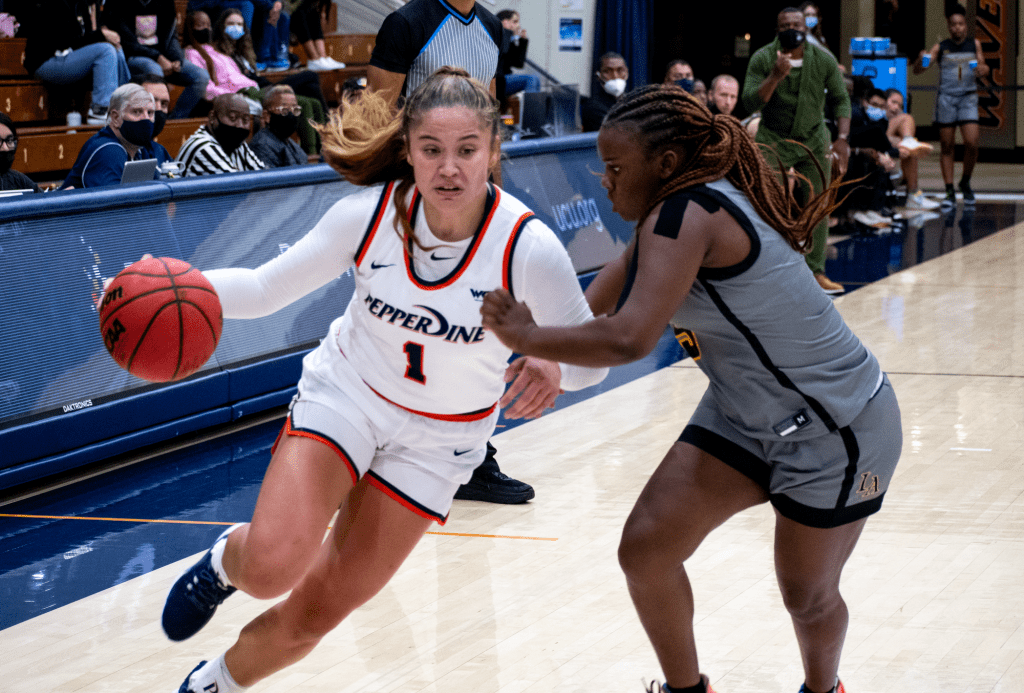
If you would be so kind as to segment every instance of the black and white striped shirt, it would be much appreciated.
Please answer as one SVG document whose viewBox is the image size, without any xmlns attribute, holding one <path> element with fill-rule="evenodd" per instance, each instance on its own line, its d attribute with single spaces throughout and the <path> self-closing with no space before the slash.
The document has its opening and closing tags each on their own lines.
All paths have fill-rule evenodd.
<svg viewBox="0 0 1024 693">
<path fill-rule="evenodd" d="M 386 18 L 378 33 L 370 64 L 386 71 L 407 75 L 402 95 L 408 95 L 440 67 L 449 66 L 462 68 L 487 87 L 496 76 L 503 38 L 501 21 L 477 2 L 469 16 L 464 16 L 444 0 L 412 0 Z"/>
<path fill-rule="evenodd" d="M 256 156 L 245 142 L 228 155 L 206 126 L 202 126 L 184 143 L 176 159 L 185 165 L 184 173 L 186 177 L 245 171 L 265 170 L 266 165 Z"/>
</svg>

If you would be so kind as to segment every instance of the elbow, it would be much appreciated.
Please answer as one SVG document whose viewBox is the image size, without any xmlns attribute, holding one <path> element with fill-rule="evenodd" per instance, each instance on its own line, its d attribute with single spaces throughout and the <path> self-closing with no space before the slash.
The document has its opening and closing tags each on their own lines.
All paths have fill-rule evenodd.
<svg viewBox="0 0 1024 693">
<path fill-rule="evenodd" d="M 641 359 L 648 355 L 654 348 L 658 339 L 651 340 L 642 335 L 623 334 L 612 346 L 617 365 L 627 364 Z"/>
</svg>

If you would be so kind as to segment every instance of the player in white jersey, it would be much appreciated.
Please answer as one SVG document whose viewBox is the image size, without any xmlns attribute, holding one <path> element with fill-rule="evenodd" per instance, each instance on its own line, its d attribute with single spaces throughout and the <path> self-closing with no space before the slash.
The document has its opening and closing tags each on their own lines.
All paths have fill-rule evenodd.
<svg viewBox="0 0 1024 693">
<path fill-rule="evenodd" d="M 837 671 L 849 615 L 839 590 L 841 572 L 869 515 L 879 510 L 900 454 L 902 435 L 897 398 L 875 358 L 849 329 L 800 256 L 812 240 L 810 230 L 833 209 L 836 183 L 801 207 L 795 203 L 737 120 L 712 113 L 675 86 L 655 85 L 626 94 L 609 110 L 596 144 L 606 169 L 602 180 L 617 214 L 637 222 L 637 234 L 621 258 L 604 267 L 586 292 L 592 311 L 605 316 L 576 327 L 536 327 L 526 309 L 500 289 L 484 298 L 485 325 L 517 352 L 592 366 L 618 365 L 648 354 L 671 322 L 681 343 L 710 381 L 708 389 L 683 431 L 641 493 L 624 527 L 618 554 L 633 601 L 665 675 L 664 693 L 709 693 L 709 679 L 700 673 L 693 630 L 694 600 L 683 565 L 712 530 L 743 509 L 768 502 L 775 510 L 775 568 L 783 600 L 794 626 L 805 672 L 801 693 L 843 693 Z"/>
<path fill-rule="evenodd" d="M 225 317 L 255 317 L 271 313 L 355 267 L 356 291 L 344 315 L 333 323 L 325 341 L 305 358 L 297 395 L 268 467 L 251 523 L 232 527 L 171 588 L 161 622 L 171 640 L 185 640 L 206 624 L 219 604 L 238 588 L 262 600 L 292 593 L 244 627 L 236 643 L 220 657 L 200 664 L 186 678 L 179 691 L 239 691 L 306 656 L 327 633 L 386 584 L 433 521 L 444 523 L 455 491 L 481 462 L 500 407 L 519 395 L 508 416 L 539 416 L 561 389 L 577 389 L 600 381 L 606 371 L 529 359 L 505 369 L 511 351 L 483 329 L 479 308 L 485 293 L 498 285 L 527 302 L 544 323 L 556 325 L 580 324 L 593 318 L 559 239 L 519 202 L 486 181 L 498 154 L 498 113 L 496 100 L 464 71 L 443 67 L 414 92 L 396 119 L 381 95 L 367 94 L 322 129 L 326 159 L 350 180 L 369 189 L 339 201 L 304 238 L 284 254 L 255 270 L 230 269 L 205 272 L 221 298 Z M 324 530 L 340 503 L 339 515 L 325 543 Z M 504 377 L 517 378 L 503 397 Z"/>
</svg>

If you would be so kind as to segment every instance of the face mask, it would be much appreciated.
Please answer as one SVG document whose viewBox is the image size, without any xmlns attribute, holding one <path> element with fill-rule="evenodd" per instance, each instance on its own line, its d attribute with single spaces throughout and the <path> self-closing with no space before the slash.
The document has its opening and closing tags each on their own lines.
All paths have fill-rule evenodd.
<svg viewBox="0 0 1024 693">
<path fill-rule="evenodd" d="M 781 47 L 786 50 L 794 50 L 803 44 L 806 38 L 805 33 L 795 29 L 787 29 L 778 33 L 778 35 Z"/>
<path fill-rule="evenodd" d="M 885 117 L 885 109 L 874 106 L 868 106 L 865 108 L 865 112 L 868 118 L 872 121 L 879 121 Z"/>
<path fill-rule="evenodd" d="M 809 30 L 814 28 L 819 24 L 817 16 L 805 16 L 805 22 L 806 26 Z"/>
<path fill-rule="evenodd" d="M 211 29 L 206 28 L 199 30 L 193 30 L 193 36 L 196 42 L 200 44 L 207 44 L 211 43 L 212 35 Z"/>
<path fill-rule="evenodd" d="M 802 59 L 790 59 L 789 61 L 792 68 L 798 68 L 802 67 Z"/>
<path fill-rule="evenodd" d="M 282 115 L 274 113 L 271 113 L 268 126 L 269 130 L 277 137 L 282 140 L 288 139 L 297 130 L 299 117 L 293 114 Z"/>
<path fill-rule="evenodd" d="M 245 31 L 244 27 L 236 25 L 229 25 L 224 28 L 225 34 L 232 39 L 236 40 L 241 39 L 245 35 Z"/>
<path fill-rule="evenodd" d="M 225 151 L 227 153 L 231 153 L 244 143 L 250 133 L 249 129 L 227 125 L 218 121 L 218 125 L 211 130 L 215 138 Z"/>
<path fill-rule="evenodd" d="M 12 150 L 0 151 L 0 174 L 6 174 L 11 168 L 15 159 L 16 154 L 16 150 Z"/>
<path fill-rule="evenodd" d="M 678 80 L 674 83 L 688 93 L 693 94 L 694 81 L 687 78 L 682 79 Z"/>
<path fill-rule="evenodd" d="M 155 112 L 155 117 L 152 135 L 153 138 L 157 137 L 164 128 L 167 118 L 167 114 L 159 110 Z"/>
<path fill-rule="evenodd" d="M 605 82 L 603 85 L 604 90 L 609 94 L 615 97 L 620 96 L 625 91 L 626 85 L 626 79 L 613 79 Z"/>
<path fill-rule="evenodd" d="M 154 130 L 154 121 L 146 119 L 136 121 L 123 120 L 119 128 L 120 133 L 123 138 L 130 143 L 137 146 L 144 147 L 151 144 Z"/>
</svg>

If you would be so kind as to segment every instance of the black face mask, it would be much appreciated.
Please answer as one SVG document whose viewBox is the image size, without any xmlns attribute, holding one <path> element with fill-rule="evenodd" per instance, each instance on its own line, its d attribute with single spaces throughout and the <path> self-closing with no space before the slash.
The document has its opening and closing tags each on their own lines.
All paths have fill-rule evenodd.
<svg viewBox="0 0 1024 693">
<path fill-rule="evenodd" d="M 148 146 L 152 141 L 154 129 L 154 121 L 146 119 L 135 121 L 123 120 L 119 128 L 120 134 L 127 142 L 140 147 Z"/>
<path fill-rule="evenodd" d="M 675 81 L 675 84 L 681 88 L 688 93 L 691 94 L 693 93 L 694 81 L 688 78 L 684 78 Z"/>
<path fill-rule="evenodd" d="M 277 137 L 282 140 L 288 139 L 297 129 L 299 121 L 299 117 L 293 114 L 282 115 L 274 113 L 271 113 L 268 126 L 269 130 Z"/>
<path fill-rule="evenodd" d="M 805 41 L 806 37 L 805 33 L 795 29 L 787 29 L 778 33 L 778 35 L 781 47 L 786 50 L 793 50 L 802 45 Z"/>
<path fill-rule="evenodd" d="M 237 127 L 225 124 L 218 121 L 218 124 L 212 128 L 212 134 L 225 151 L 230 154 L 245 142 L 250 133 L 250 128 Z"/>
<path fill-rule="evenodd" d="M 196 42 L 200 44 L 210 44 L 212 39 L 212 33 L 210 28 L 204 28 L 206 29 L 193 30 L 192 35 Z"/>
<path fill-rule="evenodd" d="M 167 118 L 167 114 L 162 111 L 155 111 L 154 123 L 152 137 L 154 138 L 158 136 L 165 126 Z"/>
<path fill-rule="evenodd" d="M 16 150 L 11 150 L 7 151 L 0 151 L 0 175 L 7 173 L 11 168 L 15 159 L 16 154 Z"/>
</svg>

